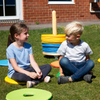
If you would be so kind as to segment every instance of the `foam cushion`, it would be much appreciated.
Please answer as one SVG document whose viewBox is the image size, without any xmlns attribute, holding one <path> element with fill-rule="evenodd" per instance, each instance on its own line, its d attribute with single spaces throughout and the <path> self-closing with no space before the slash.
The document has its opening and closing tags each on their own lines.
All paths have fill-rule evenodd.
<svg viewBox="0 0 100 100">
<path fill-rule="evenodd" d="M 52 67 L 59 68 L 60 64 L 59 66 L 59 61 L 55 61 L 50 64 Z"/>
<path fill-rule="evenodd" d="M 100 62 L 100 58 L 99 57 L 98 62 Z"/>
<path fill-rule="evenodd" d="M 4 80 L 5 80 L 5 82 L 12 84 L 26 84 L 26 82 L 19 82 L 12 79 L 7 76 L 6 76 Z"/>
<path fill-rule="evenodd" d="M 50 99 L 52 96 L 51 92 L 45 90 L 32 88 L 23 88 L 25 89 L 21 89 L 15 90 L 11 92 L 6 95 L 6 100 L 50 100 Z"/>
<path fill-rule="evenodd" d="M 57 44 L 61 43 L 66 40 L 65 35 L 66 34 L 59 34 L 55 35 L 51 34 L 42 34 L 41 37 L 41 42 L 44 43 L 53 43 Z"/>
<path fill-rule="evenodd" d="M 59 71 L 57 74 L 57 77 L 59 77 L 60 73 Z"/>
<path fill-rule="evenodd" d="M 8 60 L 6 59 L 2 60 L 0 60 L 0 66 L 8 66 Z"/>
</svg>

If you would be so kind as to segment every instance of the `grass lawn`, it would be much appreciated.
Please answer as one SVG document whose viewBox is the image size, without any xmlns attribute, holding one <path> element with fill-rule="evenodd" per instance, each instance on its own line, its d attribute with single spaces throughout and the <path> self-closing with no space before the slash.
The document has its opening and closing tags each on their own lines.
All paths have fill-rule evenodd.
<svg viewBox="0 0 100 100">
<path fill-rule="evenodd" d="M 57 82 L 57 78 L 56 76 L 59 70 L 60 69 L 52 67 L 52 69 L 50 73 L 49 74 L 51 77 L 51 81 L 50 83 L 46 83 L 42 82 L 39 84 L 31 88 L 34 88 L 47 90 L 51 92 L 53 96 L 52 100 L 100 100 L 100 63 L 97 61 L 100 56 L 100 25 L 92 25 L 88 26 L 84 26 L 84 32 L 81 38 L 82 40 L 87 42 L 90 46 L 93 51 L 93 54 L 90 56 L 93 61 L 95 62 L 95 66 L 93 70 L 93 74 L 97 77 L 92 79 L 92 83 L 88 83 L 82 80 L 83 81 L 81 81 L 70 83 L 58 85 Z M 58 60 L 53 58 L 55 57 L 44 56 L 42 53 L 41 38 L 42 33 L 43 34 L 52 34 L 52 28 L 46 28 L 48 29 L 30 30 L 29 29 L 29 34 L 30 36 L 28 40 L 28 42 L 32 45 L 33 49 L 34 56 L 36 61 L 39 64 L 37 65 L 49 64 L 52 62 Z M 5 76 L 7 75 L 8 69 L 7 67 L 1 67 L 0 65 L 0 100 L 5 100 L 6 95 L 10 92 L 17 89 L 26 88 L 26 86 L 9 84 L 4 81 Z M 0 59 L 6 59 L 6 56 L 7 40 L 9 33 L 9 31 L 0 31 Z M 63 29 L 64 28 L 58 28 L 57 32 L 59 33 L 57 34 L 64 34 Z M 39 99 L 41 100 L 41 98 Z"/>
</svg>

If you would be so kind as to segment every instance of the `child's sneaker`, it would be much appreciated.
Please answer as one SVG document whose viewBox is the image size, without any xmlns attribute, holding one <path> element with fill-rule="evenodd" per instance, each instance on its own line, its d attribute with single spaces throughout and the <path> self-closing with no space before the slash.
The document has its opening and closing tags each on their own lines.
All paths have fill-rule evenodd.
<svg viewBox="0 0 100 100">
<path fill-rule="evenodd" d="M 27 84 L 27 88 L 30 88 L 34 85 L 32 81 L 27 81 L 27 82 L 26 86 Z"/>
<path fill-rule="evenodd" d="M 44 82 L 48 83 L 50 80 L 50 76 L 46 76 L 44 79 Z"/>
<path fill-rule="evenodd" d="M 87 74 L 83 76 L 83 78 L 86 82 L 91 83 L 92 82 L 91 78 L 92 80 L 92 75 L 91 74 Z"/>
<path fill-rule="evenodd" d="M 62 84 L 70 82 L 69 81 L 69 77 L 67 76 L 59 76 L 57 80 L 58 84 Z"/>
</svg>

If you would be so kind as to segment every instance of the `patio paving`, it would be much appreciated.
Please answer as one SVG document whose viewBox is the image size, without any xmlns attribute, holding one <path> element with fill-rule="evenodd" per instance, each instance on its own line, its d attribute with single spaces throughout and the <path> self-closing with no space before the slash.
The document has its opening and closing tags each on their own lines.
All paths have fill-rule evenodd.
<svg viewBox="0 0 100 100">
<path fill-rule="evenodd" d="M 43 24 L 35 25 L 37 24 L 31 25 L 26 25 L 28 26 L 30 30 L 35 29 L 39 29 L 48 28 L 52 28 L 52 23 L 48 24 Z M 96 21 L 80 21 L 84 26 L 96 24 L 100 24 L 100 21 L 98 20 L 94 20 Z M 57 23 L 57 27 L 67 26 L 65 25 L 69 23 L 70 22 L 68 22 L 64 23 Z M 2 26 L 4 27 L 0 27 L 0 31 L 5 30 L 9 30 L 10 26 Z"/>
</svg>

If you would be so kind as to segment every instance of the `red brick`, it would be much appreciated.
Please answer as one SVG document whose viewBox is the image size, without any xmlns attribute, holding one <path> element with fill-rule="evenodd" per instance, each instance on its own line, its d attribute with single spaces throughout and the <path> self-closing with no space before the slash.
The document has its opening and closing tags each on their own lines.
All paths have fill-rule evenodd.
<svg viewBox="0 0 100 100">
<path fill-rule="evenodd" d="M 75 0 L 75 4 L 70 5 L 72 4 L 56 5 L 48 5 L 48 0 L 23 0 L 23 17 L 25 21 L 26 24 L 35 24 L 36 20 L 37 21 L 40 23 L 51 23 L 52 21 L 52 11 L 55 10 L 56 10 L 57 20 L 58 24 L 60 22 L 67 22 L 75 20 L 83 21 L 84 19 L 84 21 L 91 20 L 99 20 L 100 12 L 99 14 L 95 13 L 91 14 L 93 13 L 90 13 L 89 9 L 90 5 L 89 0 Z M 98 11 L 100 11 L 100 3 L 93 3 L 92 8 Z M 12 25 L 8 23 L 6 24 L 4 24 L 0 23 L 0 26 L 3 26 Z"/>
</svg>

